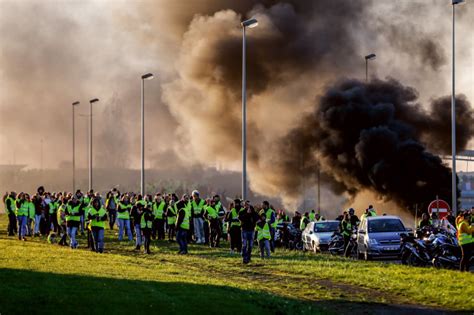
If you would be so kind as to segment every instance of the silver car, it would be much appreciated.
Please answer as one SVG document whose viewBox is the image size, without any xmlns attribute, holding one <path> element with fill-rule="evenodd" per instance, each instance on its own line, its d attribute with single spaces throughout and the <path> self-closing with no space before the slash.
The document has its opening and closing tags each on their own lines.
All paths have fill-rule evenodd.
<svg viewBox="0 0 474 315">
<path fill-rule="evenodd" d="M 303 249 L 307 250 L 311 250 L 315 252 L 328 250 L 328 246 L 332 236 L 334 232 L 338 231 L 340 222 L 336 220 L 329 220 L 327 221 L 310 222 L 303 231 L 302 233 Z"/>
<path fill-rule="evenodd" d="M 397 216 L 376 216 L 372 217 L 368 217 L 360 223 L 357 234 L 357 241 L 359 258 L 364 258 L 366 261 L 376 257 L 383 258 L 396 258 L 400 253 L 400 234 L 412 230 L 410 229 L 406 229 L 401 219 Z"/>
</svg>

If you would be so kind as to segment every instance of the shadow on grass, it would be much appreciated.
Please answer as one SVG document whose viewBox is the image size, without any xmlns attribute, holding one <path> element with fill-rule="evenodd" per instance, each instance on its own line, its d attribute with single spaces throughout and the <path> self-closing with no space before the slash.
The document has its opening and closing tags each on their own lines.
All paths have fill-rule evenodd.
<svg viewBox="0 0 474 315">
<path fill-rule="evenodd" d="M 284 314 L 342 314 L 346 313 L 361 314 L 433 314 L 433 310 L 368 303 L 357 303 L 341 300 L 327 300 L 314 302 L 272 295 L 260 291 L 239 289 L 227 286 L 206 285 L 178 282 L 161 282 L 67 275 L 12 269 L 0 269 L 0 314 L 54 313 L 59 312 L 77 314 L 114 314 L 118 313 L 139 314 Z"/>
</svg>

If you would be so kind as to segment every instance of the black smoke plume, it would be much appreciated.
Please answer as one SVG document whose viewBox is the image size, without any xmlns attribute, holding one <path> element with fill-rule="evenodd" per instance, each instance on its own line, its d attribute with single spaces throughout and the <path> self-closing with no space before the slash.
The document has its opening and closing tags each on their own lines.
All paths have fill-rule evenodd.
<svg viewBox="0 0 474 315">
<path fill-rule="evenodd" d="M 433 101 L 428 112 L 417 102 L 418 94 L 415 89 L 404 86 L 392 78 L 385 81 L 377 80 L 367 83 L 356 80 L 344 80 L 328 88 L 315 107 L 314 112 L 307 116 L 281 143 L 282 147 L 287 148 L 285 158 L 282 162 L 292 175 L 291 161 L 297 160 L 300 154 L 311 161 L 308 169 L 302 171 L 298 166 L 295 171 L 301 175 L 313 173 L 319 168 L 336 188 L 344 190 L 354 195 L 365 189 L 370 190 L 404 207 L 410 207 L 428 202 L 438 196 L 450 201 L 451 191 L 451 170 L 444 164 L 439 156 L 427 148 L 439 149 L 437 153 L 446 152 L 450 144 L 450 119 L 448 115 L 450 107 L 449 98 L 441 98 Z M 473 116 L 473 112 L 465 96 L 459 96 L 457 100 L 458 130 L 458 149 L 462 150 L 474 132 L 471 124 L 467 123 Z M 290 182 L 287 188 L 296 187 Z"/>
</svg>

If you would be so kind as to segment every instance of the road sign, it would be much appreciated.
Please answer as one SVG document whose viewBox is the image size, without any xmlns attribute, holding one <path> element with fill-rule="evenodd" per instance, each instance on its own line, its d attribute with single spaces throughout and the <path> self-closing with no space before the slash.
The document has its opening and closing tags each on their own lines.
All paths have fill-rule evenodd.
<svg viewBox="0 0 474 315">
<path fill-rule="evenodd" d="M 437 214 L 439 219 L 446 217 L 450 208 L 449 204 L 446 201 L 439 199 L 433 201 L 429 204 L 428 209 L 429 214 L 435 213 Z"/>
</svg>

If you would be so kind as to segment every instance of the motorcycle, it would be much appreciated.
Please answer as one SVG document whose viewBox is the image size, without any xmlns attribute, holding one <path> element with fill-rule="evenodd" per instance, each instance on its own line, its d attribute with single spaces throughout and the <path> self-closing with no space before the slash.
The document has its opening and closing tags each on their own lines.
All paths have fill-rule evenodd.
<svg viewBox="0 0 474 315">
<path fill-rule="evenodd" d="M 424 240 L 417 239 L 413 236 L 403 233 L 400 235 L 401 243 L 401 248 L 400 257 L 402 264 L 413 266 L 426 266 L 431 264 L 432 258 L 430 254 L 431 250 L 428 243 Z"/>
<path fill-rule="evenodd" d="M 457 269 L 459 268 L 462 254 L 456 238 L 448 234 L 437 233 L 434 237 L 430 236 L 433 247 L 434 246 L 432 263 L 434 267 L 438 268 Z"/>
<path fill-rule="evenodd" d="M 413 266 L 428 266 L 432 265 L 437 268 L 444 268 L 455 269 L 459 268 L 461 253 L 456 238 L 447 231 L 426 227 L 415 232 L 418 238 L 405 234 L 401 234 L 401 252 L 400 257 L 402 264 L 407 264 Z"/>
</svg>

